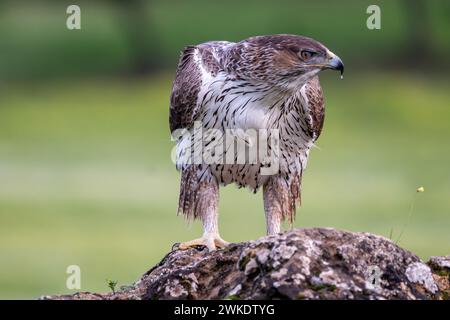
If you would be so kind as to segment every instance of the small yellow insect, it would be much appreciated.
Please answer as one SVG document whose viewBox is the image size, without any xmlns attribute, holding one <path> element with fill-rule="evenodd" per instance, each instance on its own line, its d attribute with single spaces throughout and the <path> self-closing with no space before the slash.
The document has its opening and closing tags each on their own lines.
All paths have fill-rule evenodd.
<svg viewBox="0 0 450 320">
<path fill-rule="evenodd" d="M 422 186 L 418 188 L 417 188 L 416 192 L 424 192 L 425 190 L 423 186 Z"/>
</svg>

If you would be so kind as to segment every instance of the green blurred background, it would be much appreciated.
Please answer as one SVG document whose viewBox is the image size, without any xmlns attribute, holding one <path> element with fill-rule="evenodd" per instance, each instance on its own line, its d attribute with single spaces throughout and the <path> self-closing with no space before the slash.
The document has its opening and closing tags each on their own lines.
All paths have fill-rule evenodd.
<svg viewBox="0 0 450 320">
<path fill-rule="evenodd" d="M 176 216 L 179 176 L 170 160 L 171 143 L 168 126 L 168 100 L 179 53 L 184 46 L 211 40 L 237 41 L 253 35 L 283 33 L 308 35 L 322 42 L 345 61 L 346 69 L 345 80 L 339 81 L 337 73 L 325 72 L 321 77 L 327 103 L 325 127 L 317 148 L 312 151 L 309 167 L 304 177 L 303 205 L 297 214 L 295 226 L 323 226 L 376 233 L 397 240 L 404 229 L 399 244 L 423 257 L 450 254 L 450 58 L 450 1 L 206 1 L 30 1 L 0 1 L 0 299 L 35 298 L 39 295 L 74 292 L 66 288 L 66 267 L 73 264 L 81 266 L 83 291 L 107 291 L 106 278 L 129 284 L 162 258 L 175 242 L 190 240 L 202 234 L 198 221 L 188 227 L 183 218 Z M 259 238 L 265 231 L 261 196 L 230 186 L 221 190 L 221 233 L 225 239 L 234 242 Z M 66 27 L 66 8 L 70 3 L 81 6 L 81 31 L 69 31 Z M 368 30 L 366 8 L 376 2 L 381 8 L 381 30 Z M 416 193 L 416 188 L 423 185 L 426 193 Z"/>
</svg>

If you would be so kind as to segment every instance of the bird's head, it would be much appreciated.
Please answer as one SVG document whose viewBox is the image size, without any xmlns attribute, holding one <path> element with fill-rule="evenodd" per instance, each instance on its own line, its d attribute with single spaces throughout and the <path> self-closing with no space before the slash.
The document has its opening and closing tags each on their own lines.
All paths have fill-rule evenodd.
<svg viewBox="0 0 450 320">
<path fill-rule="evenodd" d="M 244 77 L 249 77 L 266 82 L 274 86 L 291 89 L 299 88 L 321 71 L 328 69 L 336 70 L 340 71 L 342 76 L 344 69 L 344 65 L 341 59 L 316 40 L 307 37 L 292 35 L 272 35 L 270 36 L 261 36 L 253 37 L 243 41 L 239 51 L 240 58 L 243 63 L 238 70 Z"/>
</svg>

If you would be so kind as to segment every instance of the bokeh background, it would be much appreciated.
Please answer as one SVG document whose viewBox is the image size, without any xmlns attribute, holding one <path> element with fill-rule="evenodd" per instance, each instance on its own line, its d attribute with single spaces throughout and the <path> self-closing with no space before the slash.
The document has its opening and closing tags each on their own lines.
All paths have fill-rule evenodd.
<svg viewBox="0 0 450 320">
<path fill-rule="evenodd" d="M 187 227 L 183 217 L 176 217 L 179 177 L 170 159 L 172 146 L 168 126 L 168 101 L 179 52 L 184 46 L 211 40 L 237 41 L 253 35 L 284 33 L 302 34 L 318 39 L 344 60 L 346 67 L 345 79 L 341 81 L 336 73 L 324 72 L 321 77 L 327 104 L 325 127 L 317 148 L 312 151 L 309 167 L 304 177 L 303 205 L 296 215 L 295 227 L 323 226 L 376 233 L 390 238 L 422 257 L 450 254 L 450 2 L 446 1 L 210 1 L 2 1 L 0 5 L 0 299 L 35 298 L 39 295 L 74 292 L 66 288 L 66 266 L 76 264 L 82 269 L 82 291 L 108 291 L 105 279 L 117 280 L 119 285 L 130 283 L 162 258 L 175 242 L 190 240 L 202 234 L 199 222 Z M 225 239 L 235 242 L 259 238 L 265 231 L 261 196 L 229 186 L 221 190 L 221 233 Z M 69 32 L 66 27 L 66 8 L 70 3 L 81 6 L 82 30 Z M 381 30 L 368 30 L 366 8 L 374 2 L 381 7 Z M 425 186 L 425 193 L 415 193 L 418 186 Z"/>
</svg>

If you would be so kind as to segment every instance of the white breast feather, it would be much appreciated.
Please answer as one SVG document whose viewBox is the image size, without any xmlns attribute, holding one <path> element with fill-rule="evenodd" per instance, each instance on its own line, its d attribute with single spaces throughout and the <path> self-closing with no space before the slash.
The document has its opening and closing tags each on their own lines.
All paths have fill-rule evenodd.
<svg viewBox="0 0 450 320">
<path fill-rule="evenodd" d="M 290 173 L 303 171 L 306 166 L 309 150 L 313 144 L 313 140 L 309 137 L 305 136 L 301 131 L 292 133 L 284 128 L 289 120 L 291 127 L 300 125 L 294 121 L 294 117 L 298 119 L 300 115 L 287 114 L 282 116 L 280 122 L 275 121 L 280 119 L 281 106 L 290 98 L 280 99 L 280 94 L 263 85 L 255 86 L 243 80 L 235 80 L 223 71 L 214 76 L 205 69 L 197 50 L 194 58 L 201 72 L 202 78 L 202 85 L 197 100 L 202 111 L 199 119 L 204 129 L 266 129 L 275 128 L 281 130 L 280 150 L 286 156 L 280 160 L 280 172 Z M 227 184 L 233 182 L 246 186 L 256 190 L 267 179 L 258 175 L 259 166 L 225 164 L 217 169 L 215 165 L 210 168 L 222 184 Z M 191 147 L 191 139 L 180 139 L 177 144 L 177 167 L 184 166 L 179 162 L 187 147 Z M 296 94 L 300 95 L 306 108 L 308 102 L 304 85 Z M 309 110 L 305 110 L 303 117 L 307 117 L 306 121 L 312 121 Z M 244 176 L 237 174 L 244 171 Z M 267 93 L 260 93 L 264 89 Z"/>
</svg>

